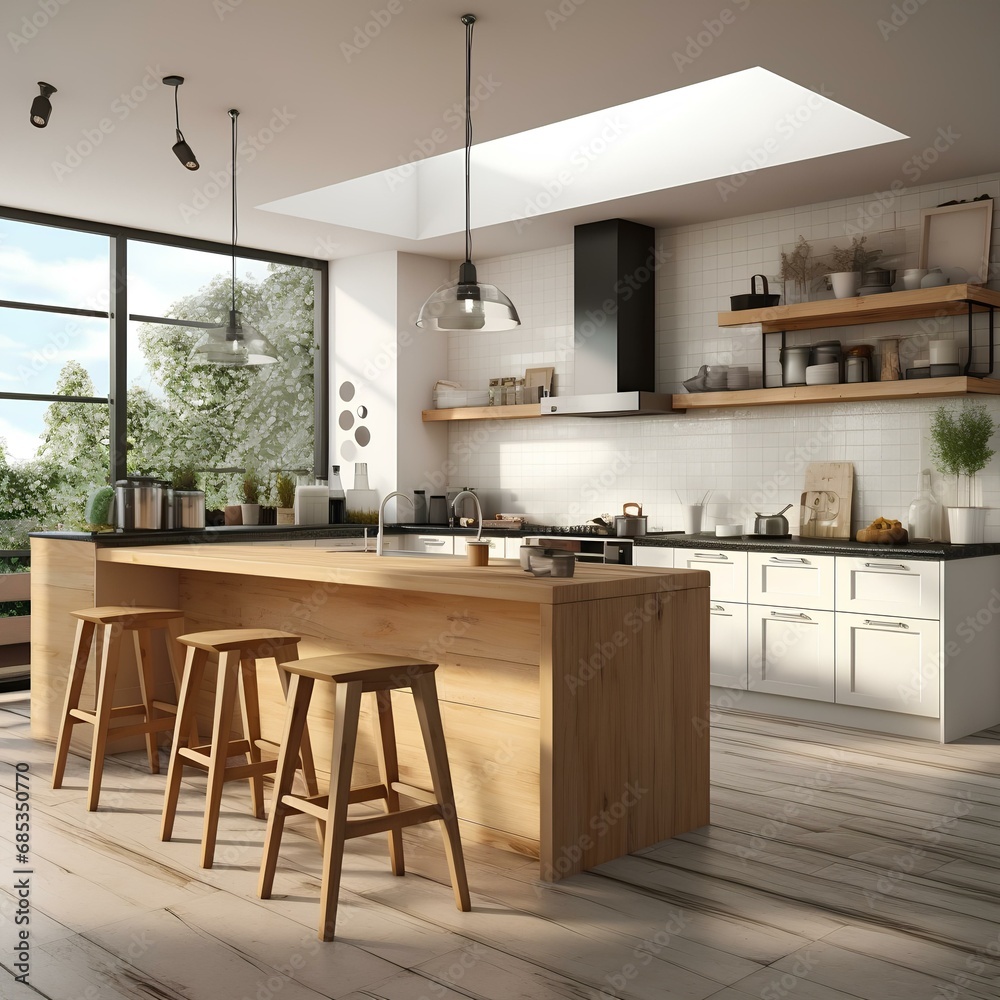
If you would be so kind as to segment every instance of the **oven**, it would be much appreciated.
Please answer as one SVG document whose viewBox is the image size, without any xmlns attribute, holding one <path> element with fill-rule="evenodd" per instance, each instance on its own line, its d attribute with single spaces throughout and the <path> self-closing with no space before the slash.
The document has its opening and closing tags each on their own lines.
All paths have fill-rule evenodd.
<svg viewBox="0 0 1000 1000">
<path fill-rule="evenodd" d="M 601 536 L 540 535 L 523 537 L 522 543 L 573 552 L 579 562 L 626 565 L 633 565 L 632 550 L 634 541 L 630 538 L 607 537 Z"/>
</svg>

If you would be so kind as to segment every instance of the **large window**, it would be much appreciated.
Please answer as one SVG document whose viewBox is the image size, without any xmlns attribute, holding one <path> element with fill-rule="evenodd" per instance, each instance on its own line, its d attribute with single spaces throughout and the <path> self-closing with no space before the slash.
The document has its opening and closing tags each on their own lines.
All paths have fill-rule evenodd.
<svg viewBox="0 0 1000 1000">
<path fill-rule="evenodd" d="M 225 322 L 232 301 L 231 254 L 226 246 L 16 212 L 0 210 L 0 531 L 0 546 L 34 527 L 82 527 L 85 496 L 97 486 L 130 473 L 169 477 L 180 468 L 195 469 L 211 510 L 233 500 L 235 485 L 249 467 L 271 481 L 276 472 L 326 472 L 325 262 L 239 248 L 236 264 L 236 306 L 276 347 L 277 363 L 241 368 L 195 364 L 191 352 L 208 327 Z"/>
</svg>

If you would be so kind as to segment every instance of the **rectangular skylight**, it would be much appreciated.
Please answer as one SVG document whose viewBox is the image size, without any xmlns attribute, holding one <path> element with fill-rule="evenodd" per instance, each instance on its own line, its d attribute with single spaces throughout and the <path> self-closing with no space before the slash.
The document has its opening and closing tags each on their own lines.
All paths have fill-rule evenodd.
<svg viewBox="0 0 1000 1000">
<path fill-rule="evenodd" d="M 906 138 L 904 134 L 762 68 L 757 67 L 472 146 L 472 228 L 479 228 L 710 180 L 727 178 L 754 169 L 764 169 Z M 457 150 L 261 205 L 266 210 L 415 241 L 464 231 L 463 150 Z"/>
</svg>

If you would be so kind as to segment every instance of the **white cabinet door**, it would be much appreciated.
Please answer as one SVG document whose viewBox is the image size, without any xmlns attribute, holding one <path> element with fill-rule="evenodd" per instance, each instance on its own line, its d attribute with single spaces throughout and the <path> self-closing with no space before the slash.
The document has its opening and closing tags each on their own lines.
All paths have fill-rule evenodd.
<svg viewBox="0 0 1000 1000">
<path fill-rule="evenodd" d="M 770 606 L 748 605 L 748 682 L 750 690 L 822 701 L 834 702 L 835 684 L 834 629 L 834 613 L 828 611 L 804 610 L 792 607 L 779 608 Z"/>
<path fill-rule="evenodd" d="M 940 673 L 939 622 L 922 619 L 837 613 L 836 699 L 838 703 L 931 717 L 939 717 L 940 693 Z"/>
<path fill-rule="evenodd" d="M 748 557 L 748 602 L 824 610 L 834 610 L 835 560 L 833 556 L 820 556 L 798 553 L 749 552 Z"/>
<path fill-rule="evenodd" d="M 867 614 L 936 619 L 940 617 L 940 563 L 935 561 L 906 560 L 856 557 L 837 557 L 836 610 Z"/>
<path fill-rule="evenodd" d="M 674 568 L 708 570 L 711 575 L 711 583 L 710 587 L 712 599 L 717 601 L 747 603 L 747 552 L 720 550 L 676 548 L 674 556 Z"/>
<path fill-rule="evenodd" d="M 633 565 L 640 566 L 664 568 L 674 568 L 674 548 L 634 545 L 632 554 L 633 560 Z"/>
<path fill-rule="evenodd" d="M 407 535 L 401 536 L 403 540 L 403 550 L 431 554 L 443 554 L 450 555 L 454 554 L 453 536 L 445 535 Z"/>
<path fill-rule="evenodd" d="M 406 536 L 385 534 L 383 537 L 383 551 L 401 551 L 405 549 L 405 544 Z M 369 539 L 369 551 L 376 551 L 377 538 L 375 539 Z"/>
<path fill-rule="evenodd" d="M 710 605 L 710 685 L 747 690 L 747 605 L 737 603 L 721 603 L 713 600 Z"/>
</svg>

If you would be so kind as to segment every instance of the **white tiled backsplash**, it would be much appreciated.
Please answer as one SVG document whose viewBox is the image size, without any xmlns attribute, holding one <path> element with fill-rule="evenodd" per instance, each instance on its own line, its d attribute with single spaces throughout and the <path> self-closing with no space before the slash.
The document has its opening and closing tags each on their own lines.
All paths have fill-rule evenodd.
<svg viewBox="0 0 1000 1000">
<path fill-rule="evenodd" d="M 521 512 L 543 522 L 574 523 L 604 512 L 620 512 L 623 502 L 641 501 L 651 530 L 681 528 L 679 504 L 712 491 L 706 525 L 745 519 L 749 508 L 768 513 L 794 502 L 789 515 L 794 532 L 806 464 L 811 461 L 850 461 L 855 465 L 856 489 L 853 523 L 855 530 L 880 515 L 904 519 L 922 467 L 931 467 L 928 427 L 938 400 L 756 407 L 653 417 L 571 418 L 456 422 L 449 425 L 450 482 L 475 486 L 490 511 Z M 729 295 L 750 290 L 750 275 L 759 272 L 777 280 L 781 249 L 802 236 L 811 241 L 842 236 L 860 223 L 876 247 L 880 230 L 902 230 L 915 267 L 921 208 L 987 194 L 1000 199 L 1000 173 L 949 184 L 910 188 L 885 202 L 871 195 L 657 232 L 657 242 L 671 256 L 656 275 L 656 390 L 671 393 L 703 363 L 749 364 L 752 385 L 761 385 L 760 335 L 758 327 L 719 329 L 716 313 L 729 309 Z M 518 330 L 500 334 L 451 333 L 448 376 L 469 388 L 484 388 L 491 376 L 522 375 L 526 367 L 554 365 L 556 394 L 573 392 L 572 245 L 476 262 L 481 280 L 497 284 L 515 303 L 523 324 Z M 874 325 L 788 334 L 789 344 L 837 338 L 846 343 L 872 343 L 891 334 L 909 337 L 900 347 L 903 366 L 919 352 L 926 356 L 926 341 L 942 335 L 959 337 L 965 361 L 965 317 Z M 983 504 L 1000 508 L 1000 456 L 980 476 Z M 976 317 L 976 362 L 985 361 L 985 316 Z M 770 340 L 768 385 L 780 384 L 775 337 Z M 1000 510 L 989 515 L 987 538 L 1000 541 Z M 1000 255 L 1000 214 L 995 213 L 991 257 Z M 979 396 L 971 399 L 986 402 L 1000 421 L 1000 398 Z M 960 407 L 963 399 L 942 401 Z"/>
</svg>

